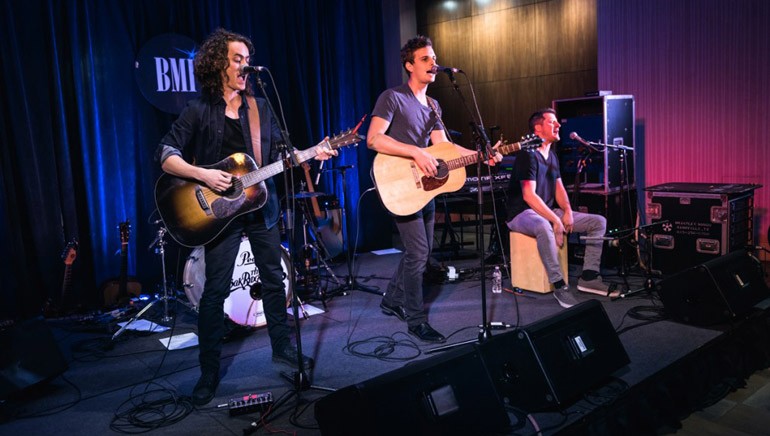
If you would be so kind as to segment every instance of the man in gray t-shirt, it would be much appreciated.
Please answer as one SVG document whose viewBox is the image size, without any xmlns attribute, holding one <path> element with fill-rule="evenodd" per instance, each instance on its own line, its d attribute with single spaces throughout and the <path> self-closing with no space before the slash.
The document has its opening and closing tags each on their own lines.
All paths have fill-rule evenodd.
<svg viewBox="0 0 770 436">
<path fill-rule="evenodd" d="M 437 174 L 438 160 L 425 149 L 430 144 L 449 142 L 439 119 L 441 113 L 438 103 L 426 95 L 428 85 L 435 80 L 436 57 L 430 39 L 424 36 L 417 36 L 407 42 L 401 50 L 402 65 L 409 75 L 407 83 L 384 91 L 378 99 L 373 111 L 367 138 L 367 146 L 376 152 L 413 159 L 418 169 L 425 175 L 433 176 Z M 409 333 L 422 341 L 440 343 L 446 341 L 445 337 L 430 326 L 423 302 L 423 276 L 431 251 L 434 227 L 434 205 L 432 199 L 420 211 L 408 216 L 393 216 L 405 249 L 402 258 L 388 286 L 380 306 L 383 312 L 407 322 Z M 471 150 L 455 145 L 461 156 L 476 154 Z"/>
</svg>

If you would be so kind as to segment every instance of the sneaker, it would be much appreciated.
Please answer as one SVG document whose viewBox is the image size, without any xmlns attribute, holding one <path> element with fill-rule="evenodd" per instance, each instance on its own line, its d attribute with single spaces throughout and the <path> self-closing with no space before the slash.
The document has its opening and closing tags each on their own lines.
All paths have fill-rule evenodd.
<svg viewBox="0 0 770 436">
<path fill-rule="evenodd" d="M 292 366 L 293 368 L 297 368 L 298 358 L 298 350 L 290 343 L 286 344 L 286 345 L 273 350 L 272 357 L 273 362 L 286 364 Z M 304 369 L 312 369 L 314 366 L 314 360 L 307 356 L 303 355 L 302 360 Z"/>
<path fill-rule="evenodd" d="M 219 377 L 217 373 L 207 372 L 202 374 L 193 390 L 192 397 L 192 403 L 197 406 L 201 406 L 210 402 L 215 395 L 219 381 Z"/>
<path fill-rule="evenodd" d="M 564 285 L 564 286 L 553 291 L 554 298 L 558 301 L 559 305 L 564 308 L 569 308 L 579 303 L 578 302 L 570 290 L 568 285 Z"/>
<path fill-rule="evenodd" d="M 600 276 L 599 276 L 592 280 L 585 280 L 581 278 L 578 281 L 577 289 L 582 292 L 614 298 L 619 296 L 620 292 L 614 288 L 614 284 L 612 288 L 603 282 Z"/>
</svg>

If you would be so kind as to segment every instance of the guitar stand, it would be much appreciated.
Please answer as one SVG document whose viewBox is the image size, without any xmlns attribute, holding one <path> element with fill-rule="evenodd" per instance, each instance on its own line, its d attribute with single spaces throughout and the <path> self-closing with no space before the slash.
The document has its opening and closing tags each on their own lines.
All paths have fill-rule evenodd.
<svg viewBox="0 0 770 436">
<path fill-rule="evenodd" d="M 313 221 L 309 216 L 309 212 L 306 207 L 303 207 L 303 232 L 304 244 L 302 247 L 304 257 L 304 250 L 309 249 L 316 254 L 317 261 L 324 267 L 327 272 L 337 284 L 339 286 L 343 285 L 342 281 L 334 274 L 334 272 L 325 260 L 326 257 L 330 257 L 327 249 L 321 238 L 318 237 L 318 231 L 317 227 Z M 317 298 L 321 301 L 325 309 L 327 309 L 326 304 L 327 296 L 325 290 L 320 287 L 320 277 L 318 287 L 316 291 Z M 309 244 L 308 235 L 308 229 L 309 227 L 312 240 Z"/>
</svg>

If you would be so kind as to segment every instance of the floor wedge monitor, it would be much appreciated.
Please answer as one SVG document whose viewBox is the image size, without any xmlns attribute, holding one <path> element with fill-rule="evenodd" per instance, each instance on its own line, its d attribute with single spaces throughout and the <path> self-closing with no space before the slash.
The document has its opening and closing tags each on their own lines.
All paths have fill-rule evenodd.
<svg viewBox="0 0 770 436">
<path fill-rule="evenodd" d="M 394 435 L 403 434 L 440 435 L 455 434 L 460 435 L 505 432 L 509 424 L 508 416 L 489 376 L 477 348 L 472 345 L 464 345 L 439 355 L 407 365 L 399 369 L 339 390 L 318 401 L 315 407 L 315 416 L 323 435 Z"/>
<path fill-rule="evenodd" d="M 555 315 L 538 321 L 515 331 L 496 336 L 479 346 L 487 368 L 500 396 L 510 405 L 526 412 L 534 412 L 559 407 L 571 402 L 603 381 L 630 362 L 629 358 L 601 304 L 595 300 L 589 300 Z"/>
</svg>

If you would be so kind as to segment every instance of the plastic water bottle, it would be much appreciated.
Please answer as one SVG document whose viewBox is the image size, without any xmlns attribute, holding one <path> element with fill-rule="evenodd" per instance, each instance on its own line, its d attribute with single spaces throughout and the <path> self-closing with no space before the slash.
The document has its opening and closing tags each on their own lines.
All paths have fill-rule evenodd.
<svg viewBox="0 0 770 436">
<path fill-rule="evenodd" d="M 492 277 L 492 293 L 502 293 L 502 275 L 499 266 L 495 266 Z"/>
</svg>

